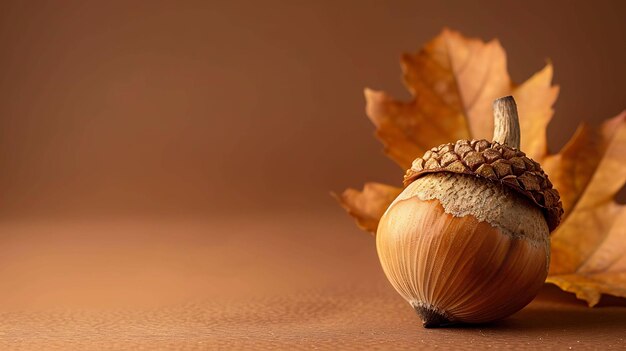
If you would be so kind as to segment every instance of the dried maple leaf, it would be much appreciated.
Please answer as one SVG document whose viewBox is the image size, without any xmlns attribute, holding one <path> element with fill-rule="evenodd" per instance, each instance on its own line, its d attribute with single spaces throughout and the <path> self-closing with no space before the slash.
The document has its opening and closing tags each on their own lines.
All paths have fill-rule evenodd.
<svg viewBox="0 0 626 351">
<path fill-rule="evenodd" d="M 340 195 L 335 195 L 338 200 L 348 213 L 357 220 L 357 225 L 362 229 L 371 232 L 375 232 L 377 228 L 379 220 L 388 206 L 400 193 L 402 189 L 389 185 L 378 183 L 366 183 L 362 192 L 354 189 L 347 189 Z"/>
<path fill-rule="evenodd" d="M 560 154 L 548 157 L 543 161 L 546 172 L 555 175 L 553 184 L 564 193 L 563 203 L 569 214 L 561 225 L 552 235 L 552 260 L 547 281 L 554 284 L 567 291 L 575 293 L 578 298 L 586 300 L 591 307 L 598 303 L 602 293 L 626 297 L 626 206 L 617 204 L 613 199 L 615 195 L 626 182 L 626 111 L 604 123 L 601 130 L 593 131 L 583 126 Z"/>
<path fill-rule="evenodd" d="M 553 114 L 553 105 L 558 95 L 558 87 L 552 85 L 552 65 L 548 65 L 521 85 L 511 83 L 506 66 L 506 54 L 498 41 L 483 42 L 477 39 L 470 39 L 450 30 L 445 31 L 428 43 L 417 54 L 407 54 L 402 57 L 403 81 L 414 98 L 409 102 L 398 101 L 383 92 L 365 89 L 366 113 L 376 127 L 376 134 L 384 144 L 386 154 L 404 169 L 409 168 L 413 160 L 432 147 L 461 139 L 481 138 L 490 139 L 493 128 L 491 106 L 494 99 L 507 95 L 513 95 L 517 101 L 522 138 L 521 149 L 530 157 L 541 163 L 555 186 L 561 193 L 566 216 L 560 227 L 552 234 L 552 259 L 548 281 L 586 301 L 591 306 L 596 305 L 602 293 L 626 297 L 626 208 L 614 202 L 613 198 L 626 181 L 626 112 L 606 122 L 597 130 L 584 125 L 580 127 L 569 143 L 557 154 L 549 154 L 547 149 L 546 128 Z M 350 188 L 337 197 L 342 206 L 355 218 L 362 229 L 375 233 L 380 218 L 388 206 L 401 190 L 397 187 L 375 183 L 367 183 L 362 193 Z"/>
</svg>

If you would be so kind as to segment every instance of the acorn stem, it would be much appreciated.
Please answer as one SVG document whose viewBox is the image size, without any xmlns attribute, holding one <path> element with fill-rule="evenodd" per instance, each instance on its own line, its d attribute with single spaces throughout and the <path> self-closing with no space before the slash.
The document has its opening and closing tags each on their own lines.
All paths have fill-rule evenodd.
<svg viewBox="0 0 626 351">
<path fill-rule="evenodd" d="M 511 96 L 507 96 L 495 100 L 493 104 L 494 118 L 494 130 L 493 141 L 518 149 L 520 148 L 520 132 L 519 121 L 516 104 L 514 98 Z"/>
</svg>

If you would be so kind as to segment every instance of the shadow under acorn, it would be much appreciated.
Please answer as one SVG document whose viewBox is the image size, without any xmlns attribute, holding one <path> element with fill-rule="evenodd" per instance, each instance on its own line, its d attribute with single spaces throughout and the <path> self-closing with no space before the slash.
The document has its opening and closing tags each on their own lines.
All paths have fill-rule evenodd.
<svg viewBox="0 0 626 351">
<path fill-rule="evenodd" d="M 433 323 L 424 323 L 424 328 L 437 329 L 446 329 L 485 330 L 505 332 L 510 331 L 548 331 L 557 328 L 573 332 L 586 330 L 590 328 L 608 331 L 613 330 L 623 332 L 626 328 L 626 302 L 626 298 L 604 295 L 599 304 L 590 309 L 585 302 L 577 299 L 573 294 L 566 293 L 552 285 L 546 285 L 533 303 L 510 317 L 502 320 L 480 324 L 444 323 L 438 323 L 425 311 L 416 311 L 422 320 L 428 320 Z"/>
</svg>

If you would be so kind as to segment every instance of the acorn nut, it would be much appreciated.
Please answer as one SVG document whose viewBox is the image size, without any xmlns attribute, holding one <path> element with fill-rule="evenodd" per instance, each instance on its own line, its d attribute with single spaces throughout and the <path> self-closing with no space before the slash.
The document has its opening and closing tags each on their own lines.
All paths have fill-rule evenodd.
<svg viewBox="0 0 626 351">
<path fill-rule="evenodd" d="M 558 225 L 563 211 L 559 196 L 538 163 L 532 160 L 519 150 L 520 142 L 519 123 L 514 99 L 509 96 L 494 101 L 494 140 L 462 140 L 432 148 L 422 157 L 415 160 L 405 176 L 405 189 L 390 205 L 381 219 L 377 230 L 376 245 L 383 270 L 393 286 L 415 310 L 422 320 L 425 327 L 435 327 L 461 323 L 484 323 L 507 317 L 527 305 L 536 295 L 546 279 L 550 258 L 550 234 Z"/>
</svg>

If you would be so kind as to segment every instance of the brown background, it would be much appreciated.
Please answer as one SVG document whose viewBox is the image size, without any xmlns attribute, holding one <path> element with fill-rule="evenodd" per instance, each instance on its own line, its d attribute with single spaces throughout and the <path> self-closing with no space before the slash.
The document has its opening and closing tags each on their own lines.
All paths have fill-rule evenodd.
<svg viewBox="0 0 626 351">
<path fill-rule="evenodd" d="M 626 8 L 621 1 L 429 1 L 203 1 L 199 2 L 149 1 L 3 1 L 0 8 L 0 172 L 1 215 L 98 215 L 120 213 L 210 214 L 216 211 L 249 211 L 288 208 L 303 210 L 333 206 L 327 191 L 358 185 L 368 179 L 398 183 L 400 170 L 384 157 L 364 113 L 363 88 L 367 86 L 408 98 L 400 80 L 399 57 L 403 51 L 415 51 L 446 26 L 483 39 L 499 38 L 508 53 L 509 68 L 515 81 L 519 83 L 541 68 L 549 58 L 555 65 L 555 80 L 562 88 L 553 123 L 549 126 L 550 148 L 556 151 L 566 141 L 580 121 L 598 122 L 618 114 L 626 105 L 623 86 L 626 75 Z"/>
<path fill-rule="evenodd" d="M 551 151 L 560 149 L 581 120 L 596 124 L 626 108 L 623 89 L 626 76 L 626 7 L 622 1 L 196 1 L 1 1 L 0 6 L 0 272 L 0 344 L 30 349 L 150 346 L 168 348 L 183 345 L 191 349 L 240 346 L 263 348 L 360 346 L 368 348 L 436 346 L 535 348 L 548 345 L 566 347 L 624 346 L 625 313 L 620 309 L 586 309 L 576 304 L 554 305 L 548 296 L 502 324 L 460 330 L 425 331 L 418 327 L 416 317 L 387 283 L 377 263 L 373 239 L 359 232 L 328 194 L 371 180 L 399 184 L 401 170 L 384 157 L 364 112 L 363 88 L 369 86 L 409 99 L 400 79 L 399 58 L 403 51 L 416 51 L 445 26 L 482 39 L 499 38 L 508 54 L 509 69 L 515 82 L 522 82 L 551 59 L 561 92 L 549 133 Z"/>
</svg>

